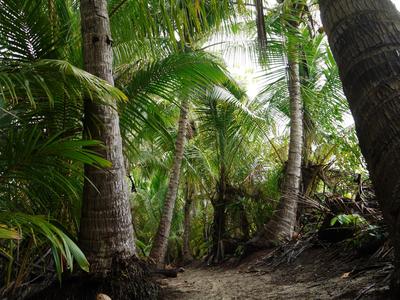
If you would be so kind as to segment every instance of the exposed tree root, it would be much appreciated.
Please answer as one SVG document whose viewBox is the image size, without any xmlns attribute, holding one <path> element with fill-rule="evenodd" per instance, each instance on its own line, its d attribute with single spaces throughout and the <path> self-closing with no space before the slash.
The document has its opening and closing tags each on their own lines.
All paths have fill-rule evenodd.
<svg viewBox="0 0 400 300">
<path fill-rule="evenodd" d="M 150 276 L 150 272 L 145 264 L 136 258 L 132 258 L 124 261 L 117 261 L 113 264 L 114 268 L 111 273 L 104 276 L 96 276 L 85 274 L 74 275 L 64 279 L 61 285 L 56 282 L 46 289 L 29 298 L 32 300 L 52 300 L 56 299 L 61 300 L 94 300 L 100 293 L 108 296 L 112 299 L 124 300 L 141 299 L 158 299 L 160 290 L 158 284 L 156 284 Z"/>
</svg>

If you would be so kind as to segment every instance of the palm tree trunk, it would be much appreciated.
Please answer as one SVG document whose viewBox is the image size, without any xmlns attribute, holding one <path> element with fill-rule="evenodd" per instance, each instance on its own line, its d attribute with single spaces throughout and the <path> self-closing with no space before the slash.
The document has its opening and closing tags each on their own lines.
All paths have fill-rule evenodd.
<svg viewBox="0 0 400 300">
<path fill-rule="evenodd" d="M 267 45 L 267 40 L 265 24 L 264 9 L 263 0 L 255 0 L 256 14 L 256 18 L 257 32 L 259 45 L 261 49 L 265 49 Z"/>
<path fill-rule="evenodd" d="M 79 242 L 91 265 L 91 272 L 98 273 L 104 273 L 110 271 L 112 259 L 126 259 L 135 255 L 134 234 L 132 224 L 131 208 L 128 197 L 121 138 L 118 113 L 115 108 L 86 100 L 85 107 L 84 129 L 86 137 L 103 142 L 104 147 L 93 149 L 106 159 L 112 163 L 112 167 L 105 169 L 99 169 L 85 165 L 85 176 L 82 213 L 80 227 Z M 113 86 L 112 59 L 112 42 L 106 0 L 81 0 L 81 17 L 84 59 L 84 66 L 87 71 L 105 80 Z M 113 100 L 107 99 L 114 104 Z"/>
<path fill-rule="evenodd" d="M 393 3 L 388 0 L 365 0 L 361 1 L 341 0 L 332 1 L 326 0 L 320 0 L 320 6 L 323 23 L 336 61 L 338 65 L 345 92 L 354 118 L 361 149 L 364 156 L 382 208 L 385 220 L 389 227 L 395 250 L 395 269 L 392 279 L 392 292 L 395 299 L 399 299 L 400 295 L 400 151 L 400 123 L 399 119 L 400 111 L 400 15 Z"/>
<path fill-rule="evenodd" d="M 278 240 L 291 239 L 294 229 L 296 223 L 298 202 L 298 197 L 300 192 L 301 174 L 302 151 L 303 143 L 303 112 L 300 86 L 299 67 L 297 51 L 295 46 L 288 51 L 292 52 L 288 54 L 289 76 L 290 112 L 291 125 L 290 130 L 289 152 L 283 191 L 278 208 L 272 219 L 266 226 L 266 231 L 265 238 L 268 240 Z"/>
<path fill-rule="evenodd" d="M 167 192 L 164 204 L 164 207 L 159 225 L 150 254 L 150 258 L 158 265 L 163 265 L 167 248 L 171 225 L 179 184 L 181 165 L 183 157 L 186 139 L 186 129 L 188 122 L 188 101 L 182 101 L 181 108 L 178 131 L 175 148 L 175 154 Z"/>
<path fill-rule="evenodd" d="M 185 204 L 184 209 L 184 219 L 183 244 L 182 248 L 183 258 L 183 262 L 186 263 L 190 262 L 193 258 L 191 254 L 190 247 L 190 243 L 191 214 L 191 210 L 193 199 L 193 192 L 190 184 L 188 180 L 187 179 L 186 186 Z"/>
</svg>

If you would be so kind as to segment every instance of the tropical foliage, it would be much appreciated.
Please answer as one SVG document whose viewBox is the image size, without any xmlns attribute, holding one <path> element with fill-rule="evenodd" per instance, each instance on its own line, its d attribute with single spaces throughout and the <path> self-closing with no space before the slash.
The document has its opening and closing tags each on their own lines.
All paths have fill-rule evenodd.
<svg viewBox="0 0 400 300">
<path fill-rule="evenodd" d="M 189 102 L 190 109 L 178 196 L 168 242 L 167 263 L 181 261 L 184 231 L 184 207 L 190 189 L 191 197 L 189 244 L 192 257 L 218 263 L 229 255 L 243 255 L 247 244 L 273 216 L 281 195 L 288 156 L 288 142 L 290 123 L 287 61 L 289 40 L 299 45 L 301 92 L 304 109 L 304 130 L 302 199 L 312 199 L 324 205 L 328 194 L 356 199 L 354 174 L 368 177 L 352 125 L 346 125 L 349 113 L 339 78 L 338 71 L 324 33 L 318 31 L 313 1 L 300 1 L 309 9 L 299 19 L 299 30 L 294 34 L 283 24 L 288 18 L 284 16 L 286 1 L 265 13 L 267 47 L 258 48 L 254 10 L 243 1 L 156 1 L 147 0 L 108 1 L 113 42 L 115 87 L 82 70 L 82 63 L 79 6 L 77 1 L 39 0 L 0 0 L 0 273 L 1 293 L 7 294 L 24 284 L 45 276 L 57 274 L 59 279 L 64 270 L 73 270 L 75 263 L 86 272 L 90 266 L 77 244 L 81 211 L 85 164 L 100 168 L 109 167 L 110 163 L 97 155 L 91 146 L 100 146 L 99 141 L 83 139 L 82 133 L 84 108 L 84 99 L 101 102 L 111 97 L 117 101 L 127 171 L 131 185 L 131 202 L 138 254 L 144 258 L 148 256 L 160 221 L 173 159 L 180 105 L 183 98 Z M 247 95 L 246 86 L 239 84 L 227 69 L 224 60 L 230 61 L 236 50 L 227 43 L 222 45 L 222 51 L 210 52 L 214 48 L 201 49 L 204 42 L 241 31 L 251 42 L 247 50 L 257 66 L 263 70 L 261 92 L 253 99 Z M 349 222 L 341 213 L 331 224 Z"/>
</svg>

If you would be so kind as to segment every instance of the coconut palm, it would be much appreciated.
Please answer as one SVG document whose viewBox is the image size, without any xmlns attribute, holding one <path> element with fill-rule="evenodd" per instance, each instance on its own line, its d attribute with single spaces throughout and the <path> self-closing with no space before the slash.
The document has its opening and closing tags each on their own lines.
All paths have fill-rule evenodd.
<svg viewBox="0 0 400 300">
<path fill-rule="evenodd" d="M 209 167 L 204 169 L 207 173 L 207 181 L 203 183 L 205 187 L 215 186 L 215 191 L 209 191 L 209 196 L 214 209 L 213 216 L 212 243 L 212 248 L 210 260 L 216 262 L 221 261 L 224 257 L 224 240 L 228 237 L 226 228 L 228 217 L 226 211 L 234 200 L 232 196 L 234 189 L 240 187 L 239 182 L 243 181 L 251 171 L 254 160 L 250 145 L 263 137 L 262 132 L 265 128 L 261 126 L 264 120 L 260 119 L 253 113 L 249 112 L 248 108 L 243 103 L 244 99 L 242 94 L 236 92 L 228 93 L 221 90 L 215 90 L 210 92 L 200 101 L 196 107 L 195 112 L 198 118 L 199 143 L 209 146 L 202 150 L 207 154 Z M 249 160 L 245 163 L 245 157 Z"/>
<path fill-rule="evenodd" d="M 153 12 L 156 16 L 164 10 L 172 11 L 172 15 L 179 13 L 189 20 L 187 23 L 183 23 L 176 19 L 172 19 L 172 24 L 169 24 L 168 31 L 163 33 L 175 40 L 175 31 L 180 34 L 181 40 L 177 42 L 176 49 L 184 48 L 183 52 L 189 51 L 188 48 L 193 48 L 196 38 L 200 36 L 204 38 L 204 34 L 209 31 L 211 26 L 217 27 L 221 21 L 221 17 L 225 18 L 231 15 L 232 6 L 223 3 L 219 10 L 215 11 L 215 4 L 204 2 L 202 9 L 191 3 L 180 2 L 182 3 L 172 3 L 164 7 L 165 3 L 161 5 L 161 11 L 158 9 Z M 164 205 L 164 209 L 154 241 L 150 257 L 156 264 L 162 264 L 164 261 L 173 213 L 179 185 L 181 164 L 183 156 L 185 144 L 185 137 L 187 118 L 189 106 L 187 98 L 181 101 L 181 112 L 178 124 L 179 129 L 176 141 L 174 163 L 171 171 L 169 184 Z M 161 23 L 160 29 L 165 30 Z M 188 97 L 184 93 L 183 98 Z"/>
<path fill-rule="evenodd" d="M 397 138 L 399 134 L 398 115 L 399 111 L 398 100 L 398 76 L 399 68 L 398 64 L 399 38 L 395 32 L 400 20 L 400 16 L 393 3 L 387 0 L 383 1 L 370 0 L 361 2 L 347 1 L 319 1 L 322 19 L 334 56 L 337 62 L 346 95 L 354 118 L 361 149 L 366 160 L 386 221 L 389 226 L 395 249 L 395 269 L 392 279 L 392 294 L 395 299 L 400 295 L 400 250 L 398 219 L 399 214 L 398 199 L 398 169 L 399 153 L 397 149 Z"/>
<path fill-rule="evenodd" d="M 81 223 L 81 237 L 82 245 L 94 262 L 93 269 L 97 270 L 97 263 L 101 272 L 109 270 L 111 259 L 117 253 L 122 259 L 135 254 L 133 243 L 133 232 L 124 177 L 125 171 L 122 153 L 122 143 L 120 138 L 118 113 L 110 107 L 86 102 L 85 109 L 85 128 L 89 130 L 89 135 L 104 142 L 109 151 L 118 151 L 109 153 L 105 150 L 97 149 L 109 160 L 117 159 L 113 162 L 112 172 L 105 170 L 103 174 L 87 166 L 86 170 L 85 197 Z M 136 32 L 127 35 L 120 32 L 115 34 L 116 43 L 122 45 L 123 52 L 132 51 L 136 46 L 133 42 L 140 36 L 142 41 L 154 35 L 154 40 L 160 40 L 160 36 L 165 36 L 167 41 L 172 42 L 172 48 L 176 48 L 178 44 L 175 39 L 175 32 L 179 33 L 181 47 L 195 33 L 201 33 L 200 23 L 209 24 L 209 20 L 219 22 L 223 13 L 231 9 L 228 1 L 223 1 L 217 6 L 206 3 L 195 5 L 190 1 L 183 1 L 178 4 L 174 3 L 164 3 L 160 6 L 152 1 L 125 1 L 117 3 L 111 3 L 111 14 L 118 14 L 130 23 L 133 29 L 137 27 L 131 21 L 138 19 L 142 21 Z M 83 36 L 84 58 L 85 67 L 91 72 L 113 84 L 112 67 L 112 41 L 106 1 L 100 1 L 98 5 L 81 0 L 81 20 Z M 156 239 L 161 245 L 156 245 L 154 253 L 163 253 L 165 249 L 162 245 L 169 230 L 168 225 L 172 216 L 173 205 L 177 188 L 176 184 L 179 180 L 180 159 L 178 154 L 173 174 L 177 175 L 171 182 L 170 201 L 166 202 L 165 224 L 160 222 L 160 239 Z M 100 197 L 104 199 L 104 205 L 96 206 L 94 199 Z M 97 225 L 105 220 L 110 220 L 110 227 Z M 177 141 L 178 149 L 183 147 L 184 138 Z M 95 28 L 104 31 L 92 32 L 87 32 L 88 28 Z M 132 63 L 137 57 L 124 56 Z M 140 18 L 131 18 L 137 12 L 141 12 Z M 100 217 L 108 213 L 113 214 L 105 219 Z M 94 46 L 97 42 L 102 43 L 103 48 Z M 156 258 L 162 261 L 162 254 L 158 254 Z M 169 18 L 175 15 L 180 14 L 180 18 Z M 121 218 L 118 222 L 112 219 L 117 217 Z M 114 245 L 115 249 L 111 249 L 108 245 Z M 98 16 L 97 22 L 92 18 Z M 95 9 L 103 9 L 94 13 Z M 107 121 L 109 125 L 102 126 Z M 122 13 L 121 6 L 125 6 Z M 96 42 L 92 41 L 95 35 Z"/>
<path fill-rule="evenodd" d="M 336 67 L 329 50 L 324 43 L 324 36 L 315 32 L 308 22 L 309 3 L 304 1 L 287 1 L 269 12 L 267 25 L 270 43 L 263 56 L 262 64 L 267 71 L 265 77 L 265 88 L 259 96 L 260 100 L 266 103 L 268 115 L 273 116 L 278 112 L 278 122 L 282 124 L 281 114 L 285 115 L 291 122 L 291 133 L 297 132 L 295 140 L 292 135 L 290 140 L 297 143 L 289 142 L 289 154 L 286 170 L 286 177 L 291 173 L 291 179 L 286 178 L 282 189 L 282 198 L 288 200 L 280 202 L 276 215 L 265 227 L 265 232 L 257 236 L 252 242 L 260 246 L 274 240 L 289 239 L 296 223 L 297 213 L 296 199 L 301 189 L 300 181 L 302 164 L 307 169 L 312 152 L 311 145 L 315 145 L 316 137 L 331 134 L 337 134 L 336 127 L 341 128 L 342 115 L 347 111 Z M 301 122 L 293 122 L 293 106 L 288 99 L 294 100 L 293 94 L 299 94 L 301 98 L 301 104 L 304 108 L 298 109 L 296 120 Z M 298 92 L 294 93 L 293 75 L 296 79 Z M 293 125 L 304 123 L 300 126 L 293 127 Z M 296 151 L 290 149 L 296 145 Z M 293 65 L 293 61 L 297 62 L 298 66 Z M 286 186 L 291 182 L 292 188 Z M 297 70 L 294 75 L 292 70 Z M 307 15 L 307 21 L 303 18 Z M 288 65 L 289 71 L 285 70 Z M 327 99 L 332 99 L 328 103 Z M 308 178 L 303 178 L 308 182 Z"/>
<path fill-rule="evenodd" d="M 298 41 L 297 37 L 299 30 L 300 21 L 304 5 L 303 1 L 285 1 L 282 6 L 281 26 L 284 42 L 287 42 L 287 49 L 288 87 L 290 103 L 290 121 L 291 121 L 288 157 L 283 188 L 282 191 L 282 196 L 274 216 L 265 227 L 265 232 L 262 233 L 263 237 L 267 242 L 290 239 L 293 233 L 296 222 L 298 199 L 300 192 L 302 155 L 303 141 L 303 101 L 301 95 L 301 89 L 299 67 Z M 259 243 L 259 235 L 254 242 Z"/>
<path fill-rule="evenodd" d="M 15 231 L 15 227 L 21 229 L 17 237 L 21 250 L 12 242 L 2 250 L 10 261 L 6 270 L 4 293 L 12 285 L 14 290 L 21 285 L 35 263 L 48 264 L 48 256 L 44 255 L 50 247 L 53 254 L 55 267 L 59 275 L 66 265 L 71 269 L 73 265 L 72 258 L 76 259 L 82 268 L 88 270 L 88 262 L 68 233 L 77 234 L 83 177 L 82 165 L 87 164 L 97 168 L 108 166 L 108 162 L 86 148 L 98 145 L 95 141 L 82 141 L 80 124 L 82 103 L 84 97 L 95 99 L 106 95 L 121 98 L 123 94 L 101 80 L 59 58 L 73 51 L 63 44 L 69 39 L 73 40 L 74 36 L 70 31 L 74 23 L 70 8 L 66 3 L 60 3 L 49 11 L 49 7 L 40 2 L 22 1 L 8 1 L 2 3 L 0 10 L 1 18 L 0 70 L 1 78 L 0 115 L 1 123 L 0 127 L 1 143 L 0 158 L 2 167 L 0 192 L 2 217 L 1 223 Z M 21 264 L 20 260 L 31 256 L 31 264 Z M 23 256 L 14 260 L 15 251 L 19 251 Z"/>
<path fill-rule="evenodd" d="M 110 166 L 108 162 L 94 155 L 93 151 L 84 148 L 96 146 L 101 152 L 104 148 L 97 146 L 98 142 L 76 142 L 81 140 L 83 103 L 81 99 L 87 99 L 89 104 L 97 107 L 96 101 L 113 98 L 119 100 L 120 109 L 126 117 L 136 116 L 128 122 L 121 122 L 122 128 L 127 128 L 130 124 L 139 125 L 145 122 L 152 123 L 154 127 L 163 130 L 162 126 L 150 114 L 142 116 L 154 108 L 154 102 L 146 101 L 133 109 L 143 99 L 149 100 L 156 95 L 172 100 L 171 95 L 163 94 L 162 89 L 173 91 L 182 85 L 181 78 L 192 84 L 198 80 L 207 81 L 207 69 L 202 69 L 203 73 L 196 71 L 186 71 L 188 66 L 195 66 L 199 61 L 189 55 L 181 58 L 181 64 L 175 64 L 180 58 L 173 57 L 164 61 L 164 68 L 169 62 L 169 68 L 165 68 L 164 75 L 174 66 L 176 72 L 163 77 L 158 71 L 163 69 L 150 68 L 158 63 L 147 63 L 136 73 L 135 80 L 120 86 L 131 92 L 130 101 L 124 103 L 126 96 L 106 82 L 83 71 L 62 60 L 56 59 L 64 58 L 78 65 L 82 64 L 79 35 L 79 12 L 75 2 L 52 1 L 50 7 L 46 1 L 10 1 L 3 2 L 1 8 L 1 67 L 3 120 L 18 128 L 29 124 L 27 132 L 11 136 L 27 141 L 39 142 L 47 146 L 46 141 L 57 150 L 66 154 L 54 155 L 54 163 L 61 167 L 62 175 L 46 176 L 38 175 L 46 170 L 42 168 L 35 167 L 36 178 L 26 178 L 30 183 L 30 192 L 37 195 L 27 197 L 29 205 L 38 205 L 34 213 L 46 214 L 50 212 L 54 217 L 62 219 L 65 227 L 75 234 L 78 232 L 79 222 L 81 189 L 84 178 L 79 164 L 96 165 L 91 171 L 99 173 L 100 167 Z M 34 124 L 37 128 L 34 136 L 28 134 Z M 113 101 L 103 101 L 101 105 L 111 105 Z M 39 144 L 26 148 L 35 151 Z M 130 141 L 128 133 L 124 140 L 127 145 Z M 93 253 L 99 253 L 105 249 L 99 249 L 93 249 Z M 45 183 L 41 185 L 35 183 L 41 180 Z M 125 68 L 121 62 L 119 71 Z M 65 159 L 66 164 L 61 164 L 60 160 Z M 62 200 L 63 205 L 59 205 L 58 199 Z M 28 168 L 31 160 L 26 161 Z M 19 187 L 26 187 L 18 182 Z M 51 209 L 50 202 L 56 209 Z M 131 63 L 138 57 L 133 57 Z M 200 64 L 200 70 L 205 64 Z M 138 82 L 143 85 L 135 86 Z M 16 225 L 10 221 L 11 226 Z"/>
</svg>

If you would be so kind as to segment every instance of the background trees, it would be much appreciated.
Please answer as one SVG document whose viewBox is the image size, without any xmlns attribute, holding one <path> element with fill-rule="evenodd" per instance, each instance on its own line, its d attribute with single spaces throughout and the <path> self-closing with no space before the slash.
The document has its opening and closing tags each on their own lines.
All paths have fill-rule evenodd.
<svg viewBox="0 0 400 300">
<path fill-rule="evenodd" d="M 321 212 L 310 211 L 309 202 L 323 207 L 332 196 L 356 201 L 358 186 L 353 177 L 357 173 L 367 176 L 353 129 L 344 125 L 348 111 L 335 62 L 316 19 L 314 1 L 284 1 L 272 8 L 264 1 L 252 1 L 251 5 L 227 1 L 100 1 L 103 16 L 108 8 L 110 27 L 101 20 L 104 29 L 101 35 L 89 32 L 93 10 L 74 1 L 32 1 L 2 0 L 0 10 L 0 209 L 0 249 L 3 254 L 0 270 L 4 275 L 5 292 L 35 277 L 38 272 L 34 267 L 20 264 L 21 257 L 34 257 L 34 261 L 62 271 L 64 267 L 72 267 L 74 257 L 84 270 L 88 264 L 82 252 L 76 248 L 75 239 L 80 234 L 82 249 L 97 272 L 109 270 L 112 255 L 151 257 L 160 262 L 173 263 L 192 257 L 218 263 L 232 256 L 239 257 L 247 251 L 248 242 L 266 229 L 270 232 L 269 239 L 290 238 L 295 227 L 304 231 L 310 219 Z M 263 70 L 261 93 L 253 99 L 246 94 L 245 74 L 234 79 L 227 70 L 223 59 L 234 60 L 226 53 L 235 53 L 240 61 L 248 57 Z M 219 44 L 219 38 L 238 33 L 247 37 L 246 54 L 223 40 L 220 52 L 210 44 Z M 290 213 L 277 214 L 279 199 L 289 199 Z M 89 57 L 93 44 L 103 43 L 105 50 Z M 82 116 L 94 111 L 96 117 L 82 121 Z M 88 70 L 108 82 L 79 69 L 85 64 Z M 135 254 L 131 224 L 134 229 L 137 249 Z M 282 224 L 274 231 L 271 221 Z M 288 189 L 288 173 L 294 184 Z M 300 202 L 301 217 L 295 213 Z M 48 249 L 52 249 L 54 260 L 50 259 Z M 114 218 L 103 218 L 108 213 L 114 214 Z M 79 25 L 85 27 L 81 37 Z M 95 210 L 97 217 L 97 221 L 91 215 Z M 82 44 L 87 56 L 82 56 Z"/>
</svg>

